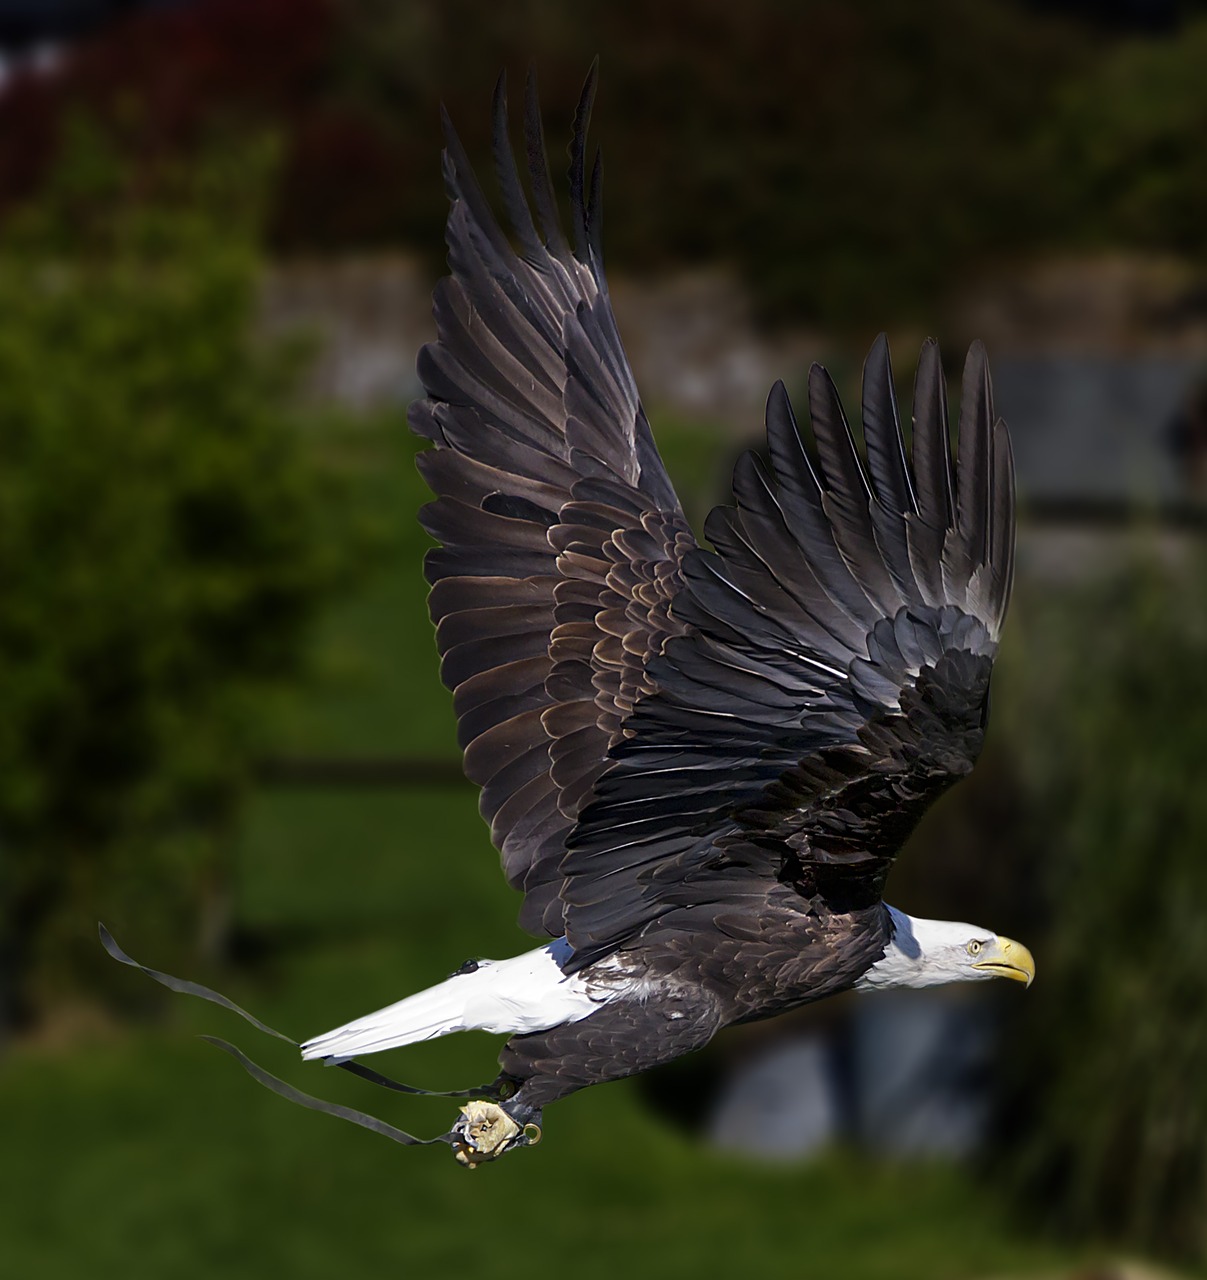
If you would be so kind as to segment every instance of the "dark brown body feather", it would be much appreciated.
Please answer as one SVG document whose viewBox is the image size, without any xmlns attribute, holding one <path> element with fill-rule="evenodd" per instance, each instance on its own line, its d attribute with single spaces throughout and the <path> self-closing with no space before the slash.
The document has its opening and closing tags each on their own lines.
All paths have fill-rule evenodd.
<svg viewBox="0 0 1207 1280">
<path fill-rule="evenodd" d="M 509 1040 L 500 1059 L 505 1078 L 521 1087 L 507 1108 L 522 1121 L 536 1116 L 546 1104 L 587 1085 L 622 1078 L 675 1059 L 706 1044 L 722 1027 L 777 1015 L 849 988 L 855 979 L 882 956 L 889 937 L 889 917 L 878 903 L 850 913 L 837 913 L 823 900 L 804 901 L 789 886 L 773 885 L 758 904 L 748 900 L 727 915 L 703 912 L 694 928 L 686 911 L 675 929 L 662 931 L 656 941 L 634 947 L 623 955 L 625 970 L 643 980 L 640 994 L 606 1004 L 587 1019 Z"/>
<path fill-rule="evenodd" d="M 880 898 L 891 861 L 929 803 L 973 766 L 984 734 L 990 671 L 1013 572 L 1013 477 L 1007 432 L 994 418 L 984 351 L 974 345 L 965 367 L 958 456 L 951 458 L 943 371 L 933 342 L 924 346 L 917 375 L 911 453 L 906 452 L 885 341 L 875 343 L 863 373 L 863 452 L 857 448 L 830 378 L 816 365 L 809 378 L 810 443 L 779 384 L 767 404 L 767 461 L 748 454 L 735 468 L 733 505 L 715 510 L 704 528 L 713 549 L 696 544 L 662 465 L 617 334 L 599 254 L 599 160 L 587 192 L 584 137 L 595 83 L 593 71 L 576 116 L 570 171 L 573 246 L 559 223 L 532 84 L 524 117 L 531 206 L 510 150 L 503 83 L 495 95 L 495 162 L 512 238 L 502 232 L 450 127 L 445 157 L 450 275 L 435 292 L 438 339 L 420 355 L 426 398 L 412 407 L 412 426 L 435 444 L 419 461 L 436 498 L 423 512 L 424 527 L 442 544 L 426 561 L 444 680 L 453 691 L 461 745 L 509 882 L 524 893 L 521 924 L 571 942 L 570 970 L 622 969 L 642 979 L 642 998 L 612 1002 L 584 1021 L 510 1041 L 502 1061 L 532 1109 L 574 1087 L 638 1070 L 705 1042 L 719 1026 L 779 1012 L 849 986 L 884 952 L 890 924 Z"/>
</svg>

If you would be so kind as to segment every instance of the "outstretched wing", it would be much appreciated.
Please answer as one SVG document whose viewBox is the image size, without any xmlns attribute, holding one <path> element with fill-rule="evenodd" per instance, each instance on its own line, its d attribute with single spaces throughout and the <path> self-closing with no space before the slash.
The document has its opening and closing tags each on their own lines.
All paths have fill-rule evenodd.
<svg viewBox="0 0 1207 1280">
<path fill-rule="evenodd" d="M 1007 430 L 994 418 L 984 350 L 974 345 L 965 368 L 958 456 L 952 465 L 942 367 L 934 344 L 924 346 L 918 372 L 911 454 L 907 455 L 883 338 L 865 365 L 862 455 L 826 373 L 815 366 L 809 378 L 813 447 L 801 435 L 782 385 L 773 390 L 766 415 L 770 466 L 748 454 L 734 472 L 734 505 L 714 511 L 705 528 L 714 550 L 696 547 L 659 459 L 615 327 L 599 257 L 599 159 L 585 188 L 584 136 L 596 78 L 593 68 L 576 115 L 570 174 L 573 248 L 560 227 L 532 82 L 527 93 L 525 135 L 533 217 L 510 150 L 502 81 L 495 96 L 495 163 L 515 247 L 496 222 L 450 127 L 445 160 L 451 274 L 434 296 L 439 338 L 419 358 L 427 398 L 412 407 L 412 425 L 435 444 L 419 461 L 437 500 L 423 510 L 424 526 L 443 544 L 426 561 L 444 681 L 453 689 L 460 741 L 509 881 L 526 894 L 521 923 L 570 938 L 579 965 L 632 939 L 692 922 L 741 929 L 735 906 L 765 897 L 769 882 L 786 882 L 832 911 L 876 901 L 892 858 L 928 803 L 972 767 L 983 738 L 990 669 L 1013 575 L 1013 474 Z"/>
<path fill-rule="evenodd" d="M 482 787 L 481 806 L 510 883 L 526 893 L 520 923 L 536 932 L 562 933 L 564 905 L 558 896 L 565 842 L 636 702 L 649 691 L 647 662 L 680 627 L 668 617 L 667 604 L 680 586 L 680 558 L 694 544 L 652 438 L 611 312 L 599 248 L 601 170 L 598 154 L 586 189 L 585 136 L 596 80 L 593 66 L 575 116 L 570 173 L 573 246 L 564 234 L 548 169 L 534 83 L 528 80 L 524 126 L 531 204 L 523 189 L 509 141 L 505 84 L 501 78 L 494 98 L 494 159 L 512 240 L 500 228 L 447 119 L 444 173 L 451 204 L 447 230 L 451 273 L 434 292 L 438 341 L 422 349 L 418 370 L 428 397 L 412 406 L 411 426 L 437 446 L 421 455 L 418 466 L 437 498 L 421 514 L 423 526 L 442 544 L 425 561 L 444 682 L 452 689 L 466 774 Z"/>
<path fill-rule="evenodd" d="M 864 366 L 862 457 L 827 373 L 815 365 L 808 380 L 814 449 L 806 445 L 781 384 L 772 391 L 767 410 L 768 465 L 750 453 L 735 468 L 732 506 L 715 509 L 705 529 L 714 549 L 688 551 L 671 616 L 682 628 L 647 665 L 651 693 L 636 705 L 574 830 L 562 866 L 567 933 L 579 964 L 658 929 L 743 928 L 741 904 L 765 896 L 769 882 L 787 882 L 828 910 L 848 910 L 878 901 L 892 858 L 927 806 L 976 762 L 987 716 L 989 675 L 1011 586 L 1014 536 L 1013 467 L 1006 425 L 995 420 L 984 349 L 974 344 L 965 365 L 957 460 L 952 468 L 943 373 L 937 348 L 929 341 L 922 350 L 915 389 L 912 458 L 906 455 L 885 340 L 879 339 Z"/>
</svg>

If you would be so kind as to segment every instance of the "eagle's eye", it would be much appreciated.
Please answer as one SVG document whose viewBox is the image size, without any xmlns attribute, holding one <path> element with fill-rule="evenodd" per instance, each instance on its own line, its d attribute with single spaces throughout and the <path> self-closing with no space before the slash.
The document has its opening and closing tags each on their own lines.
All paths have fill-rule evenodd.
<svg viewBox="0 0 1207 1280">
<path fill-rule="evenodd" d="M 976 956 L 981 952 L 983 944 L 977 940 L 972 940 L 967 945 L 967 951 L 972 956 Z"/>
</svg>

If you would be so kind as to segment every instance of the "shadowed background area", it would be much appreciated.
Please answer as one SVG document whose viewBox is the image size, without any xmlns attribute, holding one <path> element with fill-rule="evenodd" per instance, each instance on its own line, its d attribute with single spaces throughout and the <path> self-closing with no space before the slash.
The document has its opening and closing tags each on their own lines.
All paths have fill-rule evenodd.
<svg viewBox="0 0 1207 1280">
<path fill-rule="evenodd" d="M 522 4 L 380 0 L 0 0 L 0 1049 L 0 1241 L 14 1276 L 305 1276 L 375 1267 L 524 1274 L 556 1257 L 580 1276 L 800 1268 L 850 1277 L 1125 1274 L 1124 1255 L 1202 1274 L 1207 1258 L 1207 796 L 1198 776 L 1207 753 L 1207 168 L 1207 7 L 1193 3 L 717 2 Z M 1029 943 L 1039 966 L 1034 988 L 848 998 L 737 1033 L 651 1077 L 585 1092 L 550 1110 L 545 1144 L 469 1181 L 444 1152 L 407 1151 L 270 1097 L 192 1033 L 226 1035 L 293 1082 L 427 1136 L 447 1129 L 453 1103 L 393 1097 L 297 1060 L 216 1009 L 176 999 L 106 959 L 95 940 L 98 917 L 139 960 L 214 984 L 294 1036 L 310 1035 L 441 978 L 469 956 L 507 956 L 527 946 L 460 763 L 424 603 L 420 484 L 404 416 L 444 245 L 438 104 L 444 100 L 478 169 L 488 174 L 489 94 L 499 71 L 538 70 L 551 155 L 561 157 L 582 77 L 598 52 L 602 80 L 593 133 L 606 158 L 604 244 L 619 323 L 664 457 L 698 531 L 742 448 L 758 447 L 763 401 L 775 377 L 801 393 L 810 360 L 828 364 L 856 421 L 860 362 L 878 330 L 890 331 L 904 405 L 921 339 L 940 339 L 954 396 L 967 341 L 984 338 L 1017 456 L 1022 511 L 1016 592 L 995 677 L 992 722 L 981 765 L 929 815 L 890 880 L 890 900 L 913 913 L 982 922 Z M 496 1045 L 481 1035 L 386 1054 L 382 1069 L 418 1085 L 466 1085 L 492 1076 Z"/>
</svg>

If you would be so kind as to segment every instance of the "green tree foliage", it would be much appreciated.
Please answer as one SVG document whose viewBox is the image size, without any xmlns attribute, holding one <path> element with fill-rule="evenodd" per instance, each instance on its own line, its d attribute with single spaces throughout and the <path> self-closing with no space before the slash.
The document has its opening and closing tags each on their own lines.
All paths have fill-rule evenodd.
<svg viewBox="0 0 1207 1280">
<path fill-rule="evenodd" d="M 444 210 L 430 174 L 435 99 L 444 100 L 485 178 L 489 176 L 487 89 L 503 66 L 512 74 L 513 120 L 519 114 L 523 71 L 531 64 L 538 72 L 553 162 L 561 163 L 576 95 L 591 57 L 601 55 L 600 107 L 594 131 L 607 160 L 606 247 L 610 265 L 637 271 L 702 260 L 731 262 L 745 274 L 765 314 L 821 317 L 830 323 L 885 321 L 923 303 L 932 315 L 935 300 L 981 259 L 1031 243 L 1052 220 L 1036 143 L 1048 128 L 1054 96 L 1091 59 L 1091 46 L 1073 27 L 1002 0 L 905 5 L 893 0 L 732 3 L 728 0 L 585 0 L 571 9 L 549 0 L 491 9 L 469 0 L 398 6 L 387 0 L 340 0 L 332 79 L 342 95 L 393 130 L 401 163 L 410 174 L 396 223 L 417 244 L 432 243 Z M 304 205 L 293 203 L 278 226 L 286 242 L 306 237 Z"/>
<path fill-rule="evenodd" d="M 1050 131 L 1045 137 L 1046 162 L 1059 238 L 1186 253 L 1200 257 L 1207 254 L 1207 170 L 1202 162 L 1202 140 L 1207 127 L 1207 81 L 1202 74 L 1207 54 L 1207 21 L 1199 19 L 1170 40 L 1131 40 L 1106 53 L 1085 74 L 1069 82 L 1058 96 Z"/>
<path fill-rule="evenodd" d="M 493 7 L 475 0 L 202 0 L 155 9 L 104 31 L 52 77 L 28 78 L 0 96 L 0 206 L 38 184 L 64 113 L 85 110 L 122 131 L 143 157 L 188 153 L 216 120 L 269 125 L 285 144 L 270 217 L 273 247 L 283 252 L 336 252 L 402 243 L 440 257 L 445 204 L 439 176 L 439 102 L 444 101 L 489 187 L 489 94 L 500 68 L 511 73 L 515 125 L 526 67 L 538 70 L 553 165 L 563 168 L 573 108 L 590 60 L 601 56 L 601 96 L 595 131 L 607 158 L 607 255 L 612 269 L 640 272 L 720 259 L 742 271 L 765 312 L 864 324 L 873 312 L 881 325 L 911 308 L 933 317 L 934 300 L 984 258 L 1034 243 L 1052 225 L 1051 186 L 1034 141 L 1049 128 L 1057 93 L 1088 66 L 1096 51 L 1084 30 L 1008 0 L 903 5 L 899 0 L 661 0 L 523 0 Z"/>
<path fill-rule="evenodd" d="M 1014 741 L 1028 744 L 1019 757 L 1028 775 L 1036 826 L 1030 866 L 1046 892 L 1050 928 L 1036 949 L 1039 973 L 1011 1039 L 1018 1092 L 1011 1109 L 1009 1141 L 1029 1203 L 1061 1231 L 1124 1239 L 1133 1247 L 1207 1260 L 1207 1028 L 1207 790 L 1201 781 L 1207 754 L 1207 666 L 1202 662 L 1207 625 L 1207 566 L 1199 558 L 1191 567 L 1133 569 L 1024 629 L 1022 660 L 1028 675 L 1010 685 L 1016 704 Z"/>
<path fill-rule="evenodd" d="M 512 73 L 514 109 L 525 68 L 538 70 L 554 165 L 561 165 L 574 102 L 591 57 L 602 58 L 601 99 L 594 133 L 607 155 L 607 259 L 615 270 L 644 271 L 719 259 L 740 269 L 765 314 L 864 324 L 912 315 L 933 324 L 936 304 L 983 264 L 1011 255 L 1120 244 L 1196 254 L 1207 252 L 1207 180 L 1198 156 L 1207 114 L 1207 20 L 1191 15 L 1156 35 L 1135 36 L 1009 0 L 904 5 L 898 0 L 746 0 L 665 0 L 655 7 L 637 0 L 523 0 L 494 8 L 469 0 L 197 0 L 195 4 L 154 8 L 101 31 L 53 76 L 17 78 L 0 96 L 0 210 L 40 188 L 71 113 L 86 112 L 122 137 L 144 166 L 194 153 L 214 126 L 270 128 L 282 139 L 282 159 L 269 196 L 269 235 L 276 251 L 313 253 L 405 244 L 439 256 L 445 204 L 438 176 L 439 102 L 444 101 L 489 184 L 488 94 L 501 67 Z"/>
<path fill-rule="evenodd" d="M 52 183 L 34 205 L 11 216 L 0 229 L 0 751 L 0 973 L 18 976 L 8 1012 L 25 1011 L 69 968 L 73 940 L 91 940 L 99 910 L 154 920 L 167 938 L 196 938 L 196 898 L 221 872 L 221 836 L 237 805 L 268 687 L 298 671 L 304 625 L 333 580 L 334 563 L 314 518 L 322 480 L 288 399 L 298 363 L 291 353 L 251 341 L 263 196 L 271 171 L 271 149 L 247 141 L 214 149 L 200 167 L 138 178 L 94 132 L 76 127 Z M 106 898 L 106 887 L 121 878 L 121 904 Z"/>
</svg>

